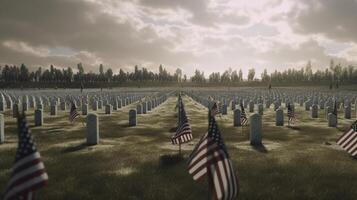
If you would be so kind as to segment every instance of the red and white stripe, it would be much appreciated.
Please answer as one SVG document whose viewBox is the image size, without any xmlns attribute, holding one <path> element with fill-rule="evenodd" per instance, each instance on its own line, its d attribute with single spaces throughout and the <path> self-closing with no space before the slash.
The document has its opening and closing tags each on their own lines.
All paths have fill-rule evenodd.
<svg viewBox="0 0 357 200">
<path fill-rule="evenodd" d="M 8 200 L 15 199 L 20 196 L 27 199 L 32 199 L 32 191 L 33 191 L 45 185 L 47 185 L 48 177 L 43 164 L 41 160 L 39 152 L 35 152 L 27 156 L 16 162 L 13 167 L 13 173 L 11 178 L 9 182 L 4 196 L 4 200 Z"/>
<path fill-rule="evenodd" d="M 207 133 L 202 139 L 194 151 L 194 153 L 191 157 L 188 168 L 189 173 L 192 175 L 194 180 L 200 180 L 206 175 L 210 176 L 212 185 L 217 199 L 235 199 L 237 195 L 238 191 L 238 180 L 234 172 L 231 162 L 228 158 L 225 152 L 209 137 L 207 137 Z"/>
<path fill-rule="evenodd" d="M 357 154 L 357 131 L 354 130 L 354 128 L 351 128 L 350 130 L 345 133 L 337 140 L 337 144 L 339 145 L 350 154 L 353 156 L 356 156 Z"/>
</svg>

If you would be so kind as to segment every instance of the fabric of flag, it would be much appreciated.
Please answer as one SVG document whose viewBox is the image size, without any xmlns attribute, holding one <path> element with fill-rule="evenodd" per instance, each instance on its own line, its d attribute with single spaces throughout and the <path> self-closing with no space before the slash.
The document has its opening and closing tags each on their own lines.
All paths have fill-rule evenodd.
<svg viewBox="0 0 357 200">
<path fill-rule="evenodd" d="M 200 180 L 204 177 L 207 176 L 210 183 L 210 193 L 214 196 L 211 196 L 215 199 L 236 199 L 239 191 L 239 186 L 237 176 L 236 176 L 226 148 L 222 138 L 217 124 L 213 115 L 209 115 L 209 126 L 208 131 L 201 139 L 191 154 L 189 159 L 188 166 L 188 172 L 192 175 L 194 180 Z"/>
<path fill-rule="evenodd" d="M 172 140 L 172 144 L 180 144 L 185 143 L 193 139 L 191 126 L 190 125 L 188 121 L 182 100 L 180 101 L 179 110 L 179 119 L 178 128 L 175 134 L 171 139 Z"/>
<path fill-rule="evenodd" d="M 4 200 L 27 199 L 33 199 L 34 191 L 39 189 L 47 184 L 48 178 L 44 165 L 41 159 L 40 153 L 38 152 L 33 140 L 32 136 L 26 122 L 25 114 L 21 114 L 18 118 L 18 135 L 19 139 L 15 162 L 12 169 L 12 174 L 10 179 L 7 185 L 3 198 Z"/>
<path fill-rule="evenodd" d="M 295 114 L 290 104 L 290 102 L 287 107 L 288 111 L 287 110 L 288 119 L 289 123 L 290 123 L 294 124 L 296 119 Z"/>
<path fill-rule="evenodd" d="M 71 107 L 69 115 L 69 118 L 70 122 L 73 122 L 75 118 L 79 116 L 79 112 L 78 114 L 76 106 L 74 102 L 70 103 L 72 104 Z"/>
<path fill-rule="evenodd" d="M 213 105 L 210 112 L 210 115 L 214 117 L 215 115 L 220 114 L 220 113 L 217 103 L 213 103 Z"/>
<path fill-rule="evenodd" d="M 344 133 L 337 141 L 338 146 L 339 145 L 350 154 L 353 156 L 357 156 L 357 119 L 351 126 L 349 130 Z"/>
<path fill-rule="evenodd" d="M 246 125 L 248 121 L 244 108 L 243 104 L 240 104 L 241 110 L 241 120 L 240 118 L 241 122 L 241 125 Z"/>
</svg>

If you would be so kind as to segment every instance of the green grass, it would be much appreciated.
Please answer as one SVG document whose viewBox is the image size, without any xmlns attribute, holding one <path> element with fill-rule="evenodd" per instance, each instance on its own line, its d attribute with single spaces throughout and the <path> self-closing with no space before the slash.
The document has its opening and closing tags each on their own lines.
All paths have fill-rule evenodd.
<svg viewBox="0 0 357 200">
<path fill-rule="evenodd" d="M 172 166 L 159 166 L 160 155 L 177 154 L 178 146 L 172 146 L 169 139 L 176 124 L 175 106 L 176 98 L 170 97 L 168 101 L 147 114 L 138 116 L 138 127 L 128 127 L 128 111 L 136 105 L 131 105 L 114 112 L 109 116 L 105 115 L 104 111 L 98 111 L 100 118 L 100 132 L 101 142 L 97 146 L 85 146 L 86 129 L 81 122 L 86 120 L 83 116 L 74 124 L 70 124 L 67 119 L 68 113 L 59 111 L 58 117 L 49 116 L 47 110 L 44 120 L 45 125 L 41 127 L 32 127 L 32 131 L 45 164 L 50 179 L 49 185 L 38 192 L 37 199 L 153 199 L 207 199 L 207 182 L 194 182 L 186 169 L 186 162 L 184 161 Z M 352 121 L 339 118 L 339 128 L 328 128 L 323 111 L 319 110 L 320 119 L 310 119 L 310 113 L 296 105 L 296 113 L 299 119 L 294 128 L 275 126 L 275 115 L 272 109 L 265 109 L 263 119 L 263 143 L 267 152 L 258 151 L 249 145 L 249 127 L 233 127 L 232 110 L 226 116 L 216 117 L 224 139 L 240 181 L 240 192 L 239 199 L 357 199 L 357 160 L 353 159 L 345 152 L 323 143 L 327 141 L 333 144 L 341 133 Z M 17 145 L 16 124 L 10 113 L 6 111 L 6 143 L 0 146 L 0 189 L 3 189 L 10 175 Z M 197 103 L 185 97 L 184 101 L 187 113 L 193 129 L 194 141 L 182 147 L 186 159 L 200 137 L 207 129 L 207 110 Z M 29 111 L 28 116 L 29 124 L 33 125 L 33 112 Z"/>
</svg>

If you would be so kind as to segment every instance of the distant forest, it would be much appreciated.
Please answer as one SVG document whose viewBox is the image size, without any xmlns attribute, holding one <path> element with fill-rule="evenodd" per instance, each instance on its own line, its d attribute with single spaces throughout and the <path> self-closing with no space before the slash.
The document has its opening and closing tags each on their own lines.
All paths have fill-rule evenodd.
<svg viewBox="0 0 357 200">
<path fill-rule="evenodd" d="M 28 67 L 24 64 L 20 66 L 0 66 L 0 83 L 2 87 L 77 87 L 81 85 L 91 87 L 139 86 L 149 86 L 162 85 L 166 86 L 183 85 L 198 85 L 202 86 L 207 85 L 226 85 L 233 86 L 264 85 L 269 84 L 281 86 L 288 85 L 321 85 L 338 86 L 340 84 L 357 84 L 357 68 L 353 66 L 342 66 L 339 64 L 335 65 L 332 59 L 329 67 L 324 70 L 318 70 L 313 73 L 311 61 L 304 67 L 297 69 L 290 68 L 283 71 L 275 71 L 269 74 L 265 68 L 263 74 L 257 75 L 254 68 L 248 69 L 247 79 L 243 79 L 243 74 L 242 70 L 227 70 L 222 73 L 214 72 L 205 77 L 204 71 L 196 70 L 193 76 L 188 78 L 186 74 L 182 74 L 182 70 L 178 67 L 172 75 L 160 64 L 158 73 L 153 72 L 144 67 L 140 68 L 136 65 L 133 72 L 126 72 L 120 68 L 119 73 L 113 73 L 113 70 L 109 67 L 105 69 L 104 65 L 99 65 L 98 72 L 85 72 L 82 63 L 77 64 L 76 74 L 71 67 L 63 68 L 57 68 L 52 65 L 47 69 L 40 67 L 34 71 L 30 71 Z"/>
</svg>

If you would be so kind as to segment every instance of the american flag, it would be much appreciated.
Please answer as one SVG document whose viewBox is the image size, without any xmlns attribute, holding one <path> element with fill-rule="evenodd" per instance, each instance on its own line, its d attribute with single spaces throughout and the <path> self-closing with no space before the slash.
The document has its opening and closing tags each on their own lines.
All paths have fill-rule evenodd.
<svg viewBox="0 0 357 200">
<path fill-rule="evenodd" d="M 13 168 L 12 174 L 5 191 L 4 196 L 4 200 L 26 199 L 28 200 L 33 199 L 34 191 L 46 185 L 47 185 L 48 177 L 47 173 L 45 172 L 45 168 L 40 155 L 35 145 L 26 121 L 25 114 L 20 114 L 18 118 L 18 134 L 19 138 L 18 147 Z"/>
<path fill-rule="evenodd" d="M 172 140 L 172 144 L 181 144 L 189 141 L 193 139 L 191 127 L 188 121 L 182 100 L 180 100 L 179 105 L 179 109 L 180 115 L 179 113 L 180 118 L 179 121 L 178 128 L 175 134 L 171 139 Z"/>
<path fill-rule="evenodd" d="M 215 115 L 220 114 L 220 113 L 217 103 L 214 103 L 211 109 L 210 115 L 214 117 Z"/>
<path fill-rule="evenodd" d="M 231 162 L 229 158 L 229 155 L 225 146 L 216 122 L 214 116 L 209 116 L 209 126 L 208 131 L 201 139 L 191 154 L 189 159 L 188 166 L 188 172 L 192 175 L 194 180 L 201 180 L 206 174 L 209 179 L 210 183 L 212 187 L 209 189 L 212 189 L 211 193 L 215 199 L 236 199 L 239 191 L 239 188 L 237 176 L 236 176 Z"/>
<path fill-rule="evenodd" d="M 244 108 L 243 104 L 240 104 L 241 110 L 241 125 L 246 125 L 248 121 Z"/>
<path fill-rule="evenodd" d="M 342 135 L 337 141 L 338 146 L 339 145 L 345 150 L 353 156 L 357 156 L 357 119 L 351 126 L 349 130 Z"/>
<path fill-rule="evenodd" d="M 287 110 L 288 119 L 290 123 L 294 124 L 296 119 L 295 114 L 290 104 L 290 102 L 287 107 L 288 112 Z"/>
<path fill-rule="evenodd" d="M 69 115 L 69 118 L 70 122 L 73 122 L 75 118 L 79 116 L 79 112 L 78 114 L 76 106 L 74 102 L 70 103 L 72 104 L 71 107 Z"/>
</svg>

